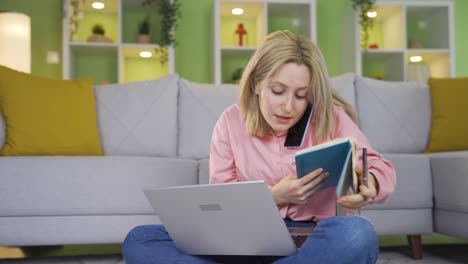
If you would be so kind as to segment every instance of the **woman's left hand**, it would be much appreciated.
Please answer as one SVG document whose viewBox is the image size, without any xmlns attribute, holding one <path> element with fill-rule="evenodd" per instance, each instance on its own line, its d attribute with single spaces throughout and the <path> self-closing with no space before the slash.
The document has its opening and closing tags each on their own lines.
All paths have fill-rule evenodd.
<svg viewBox="0 0 468 264">
<path fill-rule="evenodd" d="M 337 202 L 341 205 L 345 207 L 353 209 L 361 207 L 368 204 L 372 202 L 375 196 L 377 195 L 375 178 L 373 174 L 368 172 L 368 186 L 361 184 L 359 186 L 359 193 L 351 195 L 347 195 L 339 198 Z M 362 179 L 363 170 L 361 165 L 356 166 L 356 172 L 359 179 Z"/>
</svg>

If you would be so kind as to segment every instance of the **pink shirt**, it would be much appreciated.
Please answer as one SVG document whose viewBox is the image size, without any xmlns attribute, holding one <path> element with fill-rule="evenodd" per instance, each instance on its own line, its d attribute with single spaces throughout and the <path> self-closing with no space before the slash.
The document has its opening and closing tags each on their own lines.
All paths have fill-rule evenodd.
<svg viewBox="0 0 468 264">
<path fill-rule="evenodd" d="M 214 129 L 211 144 L 209 165 L 210 173 L 210 183 L 221 183 L 228 182 L 264 180 L 269 187 L 273 186 L 286 176 L 296 174 L 294 162 L 295 154 L 298 150 L 312 146 L 316 144 L 312 139 L 314 128 L 314 122 L 311 123 L 301 148 L 284 148 L 286 134 L 275 136 L 271 131 L 262 138 L 246 134 L 245 122 L 238 105 L 232 105 L 222 113 Z M 396 181 L 396 174 L 392 164 L 371 148 L 366 137 L 341 107 L 335 107 L 336 115 L 336 121 L 328 140 L 343 137 L 353 137 L 358 141 L 360 154 L 363 146 L 368 148 L 368 169 L 375 177 L 378 183 L 379 191 L 375 201 L 382 203 L 393 192 Z M 304 205 L 289 204 L 278 207 L 283 218 L 288 217 L 295 221 L 317 219 L 324 219 L 335 215 L 335 188 L 331 188 L 315 193 Z"/>
</svg>

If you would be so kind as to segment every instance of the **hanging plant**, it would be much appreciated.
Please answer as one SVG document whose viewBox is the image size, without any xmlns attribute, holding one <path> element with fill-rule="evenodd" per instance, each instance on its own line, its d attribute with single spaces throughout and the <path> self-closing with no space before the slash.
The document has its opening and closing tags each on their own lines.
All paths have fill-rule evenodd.
<svg viewBox="0 0 468 264">
<path fill-rule="evenodd" d="M 83 15 L 83 14 L 80 10 L 81 6 L 83 5 L 82 0 L 70 0 L 69 11 L 69 37 L 70 41 L 74 41 L 78 31 L 79 24 L 79 20 L 81 20 Z"/>
<path fill-rule="evenodd" d="M 241 67 L 236 69 L 235 69 L 231 76 L 232 77 L 232 81 L 233 83 L 238 84 L 242 76 L 243 70 L 245 70 Z"/>
<path fill-rule="evenodd" d="M 152 7 L 156 8 L 157 12 L 160 16 L 160 21 L 161 25 L 158 44 L 160 45 L 161 59 L 161 63 L 167 62 L 168 58 L 168 53 L 166 48 L 172 45 L 176 46 L 177 44 L 175 36 L 175 30 L 177 27 L 177 19 L 181 17 L 179 0 L 143 0 L 142 5 L 145 7 Z"/>
<path fill-rule="evenodd" d="M 353 4 L 353 8 L 356 10 L 359 10 L 359 21 L 362 32 L 361 35 L 361 48 L 363 49 L 367 49 L 369 38 L 369 31 L 372 27 L 373 25 L 374 19 L 368 16 L 367 14 L 368 12 L 373 10 L 376 0 L 351 0 Z"/>
</svg>

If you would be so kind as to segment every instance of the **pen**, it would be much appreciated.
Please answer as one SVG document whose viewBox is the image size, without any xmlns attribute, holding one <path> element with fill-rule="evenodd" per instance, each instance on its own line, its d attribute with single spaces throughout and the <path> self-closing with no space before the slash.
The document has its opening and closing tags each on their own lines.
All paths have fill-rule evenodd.
<svg viewBox="0 0 468 264">
<path fill-rule="evenodd" d="M 362 150 L 362 156 L 363 174 L 363 182 L 364 186 L 368 186 L 368 171 L 367 164 L 367 149 L 365 146 Z M 365 201 L 366 199 L 367 201 L 367 197 L 365 196 L 363 196 Z"/>
</svg>

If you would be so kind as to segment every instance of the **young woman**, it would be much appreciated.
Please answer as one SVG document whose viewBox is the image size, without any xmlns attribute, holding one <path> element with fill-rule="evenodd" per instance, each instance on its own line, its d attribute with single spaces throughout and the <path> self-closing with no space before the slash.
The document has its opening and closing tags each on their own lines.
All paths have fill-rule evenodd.
<svg viewBox="0 0 468 264">
<path fill-rule="evenodd" d="M 366 146 L 368 150 L 368 186 L 359 185 L 359 193 L 342 197 L 337 202 L 343 206 L 352 209 L 361 207 L 374 202 L 383 202 L 393 191 L 397 179 L 392 164 L 371 148 L 365 136 L 356 125 L 356 112 L 331 87 L 323 57 L 319 49 L 306 38 L 286 31 L 269 34 L 262 46 L 258 48 L 246 67 L 241 80 L 240 104 L 232 105 L 222 113 L 214 129 L 210 153 L 210 183 L 217 183 L 241 181 L 264 180 L 268 186 L 281 214 L 289 226 L 314 225 L 315 229 L 295 255 L 280 257 L 234 257 L 229 258 L 185 255 L 178 251 L 162 226 L 148 226 L 138 227 L 131 231 L 124 242 L 123 251 L 127 263 L 245 263 L 249 261 L 259 263 L 375 263 L 378 255 L 378 241 L 373 227 L 369 221 L 357 215 L 335 216 L 334 188 L 318 191 L 328 176 L 326 171 L 318 169 L 298 179 L 295 172 L 294 155 L 298 150 L 337 138 L 352 137 L 356 139 L 360 150 Z M 298 148 L 288 148 L 284 146 L 288 131 L 304 114 L 310 103 L 313 107 L 313 115 L 302 146 Z M 362 176 L 362 167 L 357 165 L 356 172 Z"/>
</svg>

